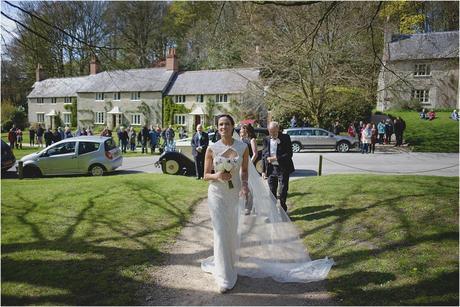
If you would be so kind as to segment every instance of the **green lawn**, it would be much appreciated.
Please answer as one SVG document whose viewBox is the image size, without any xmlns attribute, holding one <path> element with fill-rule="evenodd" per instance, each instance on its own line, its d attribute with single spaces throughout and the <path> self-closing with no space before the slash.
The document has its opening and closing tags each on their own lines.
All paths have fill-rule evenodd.
<svg viewBox="0 0 460 307">
<path fill-rule="evenodd" d="M 2 305 L 135 305 L 140 303 L 136 298 L 136 291 L 150 281 L 146 268 L 159 265 L 164 259 L 166 247 L 172 242 L 186 220 L 190 217 L 194 205 L 206 195 L 207 184 L 187 177 L 150 174 L 138 174 L 118 176 L 36 179 L 16 180 L 2 180 L 2 219 L 1 224 L 2 243 Z"/>
<path fill-rule="evenodd" d="M 458 305 L 459 299 L 458 207 L 459 201 L 459 177 L 396 176 L 345 175 L 314 177 L 294 181 L 290 185 L 291 217 L 299 228 L 313 259 L 328 256 L 334 258 L 337 264 L 332 268 L 327 285 L 329 290 L 335 295 L 339 304 L 348 305 Z"/>
<path fill-rule="evenodd" d="M 432 121 L 419 119 L 419 113 L 412 111 L 389 111 L 388 113 L 394 116 L 400 116 L 406 123 L 406 130 L 404 133 L 404 138 L 405 142 L 408 142 L 413 151 L 422 152 L 459 152 L 459 122 L 454 121 L 449 118 L 451 112 L 436 112 L 437 118 Z"/>
<path fill-rule="evenodd" d="M 160 264 L 167 250 L 183 224 L 190 216 L 193 204 L 206 195 L 206 183 L 185 177 L 149 174 L 119 176 L 10 180 L 2 180 L 2 301 L 4 305 L 46 304 L 87 305 L 129 305 L 142 303 L 142 297 L 136 299 L 137 291 L 150 282 L 147 269 Z M 326 256 L 332 257 L 337 263 L 331 271 L 327 286 L 340 305 L 458 305 L 458 183 L 458 177 L 341 175 L 307 178 L 291 182 L 289 200 L 291 217 L 298 227 L 313 259 Z"/>
</svg>

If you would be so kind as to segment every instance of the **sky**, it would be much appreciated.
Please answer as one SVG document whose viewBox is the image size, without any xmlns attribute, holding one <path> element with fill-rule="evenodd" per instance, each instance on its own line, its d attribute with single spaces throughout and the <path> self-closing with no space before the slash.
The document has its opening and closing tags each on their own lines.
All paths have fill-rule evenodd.
<svg viewBox="0 0 460 307">
<path fill-rule="evenodd" d="M 15 22 L 10 20 L 2 15 L 0 15 L 0 20 L 1 26 L 0 31 L 1 35 L 1 39 L 0 46 L 1 44 L 2 56 L 4 53 L 5 43 L 9 44 L 13 38 L 9 32 L 14 33 L 17 31 Z M 13 18 L 17 17 L 16 13 L 17 9 L 13 8 L 7 4 L 3 1 L 0 1 L 0 7 L 2 12 L 9 16 Z M 19 5 L 19 2 L 11 1 L 10 2 L 16 5 Z"/>
</svg>

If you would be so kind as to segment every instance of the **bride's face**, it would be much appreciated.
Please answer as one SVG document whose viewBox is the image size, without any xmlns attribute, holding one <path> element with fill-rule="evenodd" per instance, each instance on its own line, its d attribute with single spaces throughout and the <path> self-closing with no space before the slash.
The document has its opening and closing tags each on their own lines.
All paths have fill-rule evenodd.
<svg viewBox="0 0 460 307">
<path fill-rule="evenodd" d="M 218 130 L 220 134 L 222 137 L 227 136 L 232 136 L 233 132 L 233 128 L 234 128 L 230 120 L 226 117 L 221 117 L 218 122 Z"/>
</svg>

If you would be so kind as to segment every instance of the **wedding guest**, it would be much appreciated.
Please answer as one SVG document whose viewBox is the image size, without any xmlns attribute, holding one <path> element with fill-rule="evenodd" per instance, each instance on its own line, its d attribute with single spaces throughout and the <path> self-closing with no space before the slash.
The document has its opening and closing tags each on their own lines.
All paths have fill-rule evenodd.
<svg viewBox="0 0 460 307">
<path fill-rule="evenodd" d="M 372 122 L 371 129 L 371 136 L 370 151 L 373 155 L 375 152 L 375 147 L 377 142 L 378 132 L 376 125 L 373 123 Z"/>
<path fill-rule="evenodd" d="M 37 132 L 36 133 L 37 139 L 37 143 L 39 148 L 43 147 L 43 140 L 44 132 L 45 132 L 41 125 L 42 124 L 38 124 Z"/>
<path fill-rule="evenodd" d="M 372 133 L 371 128 L 371 124 L 367 124 L 363 129 L 361 133 L 361 140 L 363 145 L 362 148 L 362 154 L 367 153 L 365 154 L 369 153 L 369 145 L 371 142 Z"/>
<path fill-rule="evenodd" d="M 381 120 L 378 124 L 377 128 L 378 132 L 379 138 L 378 140 L 379 144 L 383 144 L 384 140 L 385 130 L 385 125 L 384 120 Z"/>
<path fill-rule="evenodd" d="M 355 136 L 356 138 L 356 131 L 354 125 L 354 123 L 350 123 L 349 128 L 348 126 L 348 130 L 347 132 L 349 136 L 354 138 Z"/>
<path fill-rule="evenodd" d="M 207 148 L 209 144 L 209 137 L 207 133 L 203 131 L 203 127 L 200 123 L 196 128 L 196 132 L 192 138 L 191 142 L 192 150 L 192 155 L 194 156 L 195 164 L 196 175 L 196 179 L 201 179 L 204 175 L 204 165 L 205 155 Z"/>
<path fill-rule="evenodd" d="M 281 206 L 286 212 L 287 210 L 286 200 L 288 192 L 289 182 L 289 177 L 292 172 L 294 172 L 294 167 L 292 159 L 293 154 L 292 151 L 292 143 L 289 135 L 281 133 L 277 122 L 271 121 L 268 127 L 269 135 L 264 140 L 263 144 L 264 144 L 262 156 L 264 161 L 265 168 L 262 176 L 268 179 L 268 183 L 271 191 L 275 198 L 277 197 L 278 186 L 279 184 L 281 192 L 279 197 Z"/>
<path fill-rule="evenodd" d="M 35 145 L 36 131 L 34 127 L 32 126 L 30 126 L 29 129 L 29 145 L 32 147 L 36 146 Z"/>
</svg>

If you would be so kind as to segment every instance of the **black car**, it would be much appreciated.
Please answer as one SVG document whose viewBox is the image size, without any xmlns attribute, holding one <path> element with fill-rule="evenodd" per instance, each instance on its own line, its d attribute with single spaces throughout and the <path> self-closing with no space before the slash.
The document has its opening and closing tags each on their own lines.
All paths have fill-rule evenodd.
<svg viewBox="0 0 460 307">
<path fill-rule="evenodd" d="M 7 143 L 2 140 L 1 141 L 1 170 L 2 174 L 3 174 L 15 164 L 16 160 L 14 155 L 10 147 Z"/>
<path fill-rule="evenodd" d="M 191 138 L 177 140 L 174 151 L 167 151 L 163 152 L 159 159 L 155 164 L 157 167 L 161 167 L 164 174 L 178 175 L 195 176 L 195 168 L 194 159 L 192 155 Z M 259 151 L 258 158 L 256 161 L 256 168 L 260 174 L 262 171 L 262 162 L 261 158 L 262 154 L 261 152 L 263 144 L 264 137 L 268 136 L 268 128 L 254 128 L 256 135 L 256 140 Z M 209 133 L 210 142 L 217 142 L 216 133 Z M 240 128 L 235 128 L 235 132 L 239 135 Z"/>
</svg>

